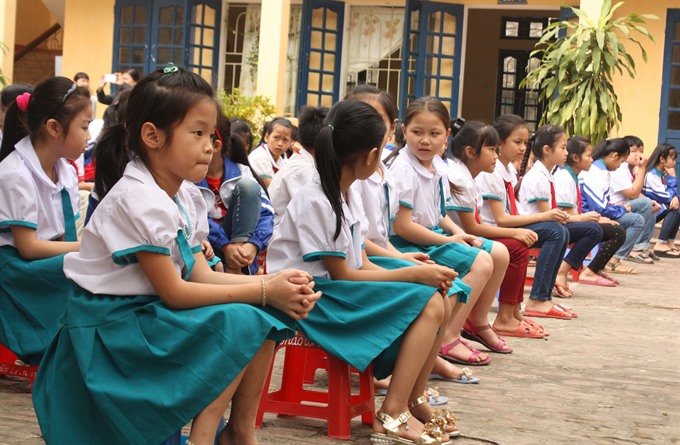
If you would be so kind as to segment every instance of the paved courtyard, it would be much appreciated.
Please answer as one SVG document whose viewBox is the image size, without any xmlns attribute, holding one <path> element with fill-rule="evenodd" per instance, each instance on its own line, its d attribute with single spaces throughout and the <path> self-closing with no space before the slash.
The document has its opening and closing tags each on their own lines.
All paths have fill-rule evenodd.
<svg viewBox="0 0 680 445">
<path fill-rule="evenodd" d="M 636 265 L 641 272 L 637 277 L 617 276 L 624 283 L 615 289 L 572 284 L 576 296 L 568 303 L 578 311 L 579 318 L 571 321 L 544 320 L 543 324 L 552 332 L 548 340 L 508 339 L 515 352 L 508 355 L 493 354 L 492 364 L 473 370 L 482 381 L 476 385 L 430 382 L 451 399 L 447 407 L 456 410 L 463 435 L 454 442 L 458 445 L 479 444 L 525 445 L 542 444 L 680 444 L 680 260 L 664 259 L 654 266 Z M 43 444 L 31 402 L 30 389 L 25 381 L 3 378 L 0 382 L 0 445 L 34 445 Z M 324 422 L 309 419 L 287 418 L 266 415 L 264 426 L 258 433 L 262 444 L 303 444 L 326 445 L 343 443 L 326 437 Z M 346 443 L 369 444 L 370 428 L 360 424 L 357 418 L 352 425 L 353 441 Z M 323 385 L 323 376 L 318 372 L 318 384 Z"/>
</svg>

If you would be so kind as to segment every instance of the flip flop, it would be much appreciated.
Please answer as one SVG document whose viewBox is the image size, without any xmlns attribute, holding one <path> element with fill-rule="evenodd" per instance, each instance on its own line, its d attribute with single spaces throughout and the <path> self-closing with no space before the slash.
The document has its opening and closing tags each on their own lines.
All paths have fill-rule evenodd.
<svg viewBox="0 0 680 445">
<path fill-rule="evenodd" d="M 558 307 L 558 308 L 564 310 L 564 311 L 572 316 L 572 318 L 578 318 L 578 316 L 571 307 L 561 304 L 560 305 L 559 303 L 554 305 Z"/>
<path fill-rule="evenodd" d="M 571 320 L 573 317 L 570 313 L 561 308 L 557 305 L 553 305 L 548 312 L 529 311 L 525 310 L 523 315 L 539 318 L 551 318 L 567 320 Z"/>
<path fill-rule="evenodd" d="M 441 396 L 437 390 L 432 388 L 427 388 L 426 393 L 428 397 L 428 401 L 430 405 L 435 406 L 441 406 L 447 404 L 449 400 L 449 398 L 445 396 Z"/>
<path fill-rule="evenodd" d="M 610 280 L 602 276 L 598 276 L 598 278 L 594 280 L 591 280 L 579 279 L 578 283 L 582 284 L 599 286 L 608 287 L 615 287 L 616 283 L 612 280 Z"/>
<path fill-rule="evenodd" d="M 680 258 L 680 254 L 673 255 L 673 254 L 669 253 L 676 249 L 669 249 L 671 250 L 663 251 L 655 251 L 654 253 L 659 256 L 661 257 L 668 258 Z"/>
<path fill-rule="evenodd" d="M 635 256 L 630 255 L 630 254 L 623 257 L 623 260 L 640 264 L 645 264 L 649 265 L 654 264 L 654 262 L 650 257 L 643 253 L 644 254 L 639 254 Z"/>
<path fill-rule="evenodd" d="M 432 373 L 428 376 L 430 380 L 438 380 L 456 383 L 465 384 L 476 384 L 481 380 L 476 377 L 472 377 L 472 371 L 468 368 L 461 368 L 462 374 L 461 379 L 449 378 L 436 373 Z"/>
<path fill-rule="evenodd" d="M 440 348 L 439 356 L 445 360 L 455 364 L 459 364 L 471 366 L 483 366 L 488 365 L 491 361 L 491 357 L 487 356 L 486 360 L 476 361 L 475 359 L 482 353 L 460 338 L 449 344 L 442 344 Z M 460 359 L 447 354 L 459 343 L 461 343 L 467 347 L 471 352 L 471 353 L 467 360 Z"/>
<path fill-rule="evenodd" d="M 607 272 L 616 274 L 633 275 L 637 275 L 640 273 L 634 268 L 628 268 L 620 270 L 619 269 L 622 265 L 622 261 L 618 261 L 620 262 L 614 263 L 610 262 L 606 264 L 612 269 L 607 271 Z"/>
<path fill-rule="evenodd" d="M 545 334 L 535 328 L 531 326 L 520 322 L 517 328 L 513 331 L 501 331 L 494 328 L 494 331 L 499 335 L 511 337 L 528 338 L 535 338 L 540 339 L 545 337 Z"/>
<path fill-rule="evenodd" d="M 599 273 L 600 276 L 613 282 L 617 285 L 620 284 L 620 281 L 619 281 L 605 273 L 602 269 Z"/>
<path fill-rule="evenodd" d="M 505 340 L 499 337 L 497 345 L 493 346 L 480 336 L 477 334 L 489 330 L 495 331 L 498 336 L 499 334 L 488 323 L 484 326 L 474 326 L 466 320 L 462 331 L 461 332 L 461 336 L 469 340 L 477 342 L 481 344 L 491 351 L 496 353 L 507 354 L 512 353 L 513 349 L 509 347 L 505 348 L 506 344 Z"/>
</svg>

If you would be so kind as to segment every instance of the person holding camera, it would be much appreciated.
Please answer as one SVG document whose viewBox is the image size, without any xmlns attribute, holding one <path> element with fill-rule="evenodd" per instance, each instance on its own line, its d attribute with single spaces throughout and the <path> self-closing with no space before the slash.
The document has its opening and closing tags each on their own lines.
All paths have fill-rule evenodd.
<svg viewBox="0 0 680 445">
<path fill-rule="evenodd" d="M 106 74 L 101 76 L 100 79 L 99 85 L 96 92 L 98 101 L 103 104 L 109 105 L 113 103 L 116 96 L 125 89 L 134 87 L 141 77 L 138 71 L 134 69 L 130 69 L 122 73 L 118 72 L 114 74 Z M 104 88 L 108 82 L 120 86 L 117 93 L 108 95 L 104 93 Z"/>
</svg>

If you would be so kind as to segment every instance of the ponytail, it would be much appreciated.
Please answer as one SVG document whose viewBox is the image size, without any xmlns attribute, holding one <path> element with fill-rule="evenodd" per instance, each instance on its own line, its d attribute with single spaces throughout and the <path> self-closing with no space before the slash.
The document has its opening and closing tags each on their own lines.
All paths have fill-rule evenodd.
<svg viewBox="0 0 680 445">
<path fill-rule="evenodd" d="M 343 166 L 352 165 L 358 157 L 367 153 L 374 148 L 380 148 L 387 129 L 382 118 L 372 106 L 360 101 L 351 99 L 341 101 L 332 107 L 328 114 L 324 127 L 320 130 L 316 140 L 315 149 L 316 164 L 322 188 L 335 214 L 336 226 L 333 239 L 336 240 L 340 233 L 343 216 L 340 182 Z"/>
<path fill-rule="evenodd" d="M 612 139 L 606 139 L 598 144 L 597 145 L 592 154 L 593 160 L 597 160 L 605 157 L 611 153 L 617 153 L 619 156 L 626 157 L 630 154 L 630 147 L 628 143 L 622 138 L 614 138 Z"/>
<path fill-rule="evenodd" d="M 519 196 L 519 192 L 524 175 L 526 174 L 529 158 L 535 144 L 536 135 L 534 132 L 529 139 L 527 143 L 527 147 L 523 156 L 518 173 L 518 182 L 515 188 L 515 196 Z"/>
<path fill-rule="evenodd" d="M 123 175 L 125 168 L 131 157 L 128 148 L 128 136 L 124 124 L 117 123 L 106 128 L 99 137 L 94 149 L 94 155 L 97 163 L 97 167 L 95 171 L 95 186 L 100 202 L 115 184 Z"/>
<path fill-rule="evenodd" d="M 0 162 L 15 150 L 15 145 L 22 139 L 29 134 L 26 124 L 26 113 L 20 110 L 15 101 L 10 104 L 10 105 L 6 112 L 3 130 L 3 135 L 2 144 L 0 148 Z"/>
</svg>

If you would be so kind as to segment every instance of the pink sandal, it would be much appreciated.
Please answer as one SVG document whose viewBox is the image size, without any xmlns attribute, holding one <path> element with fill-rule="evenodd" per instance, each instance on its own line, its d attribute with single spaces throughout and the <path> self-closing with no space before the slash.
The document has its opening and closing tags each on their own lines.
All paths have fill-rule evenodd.
<svg viewBox="0 0 680 445">
<path fill-rule="evenodd" d="M 480 351 L 474 349 L 471 345 L 460 338 L 449 344 L 442 344 L 440 348 L 439 356 L 444 359 L 452 363 L 473 366 L 483 366 L 488 365 L 491 361 L 491 357 L 487 356 L 487 359 L 478 361 L 475 359 L 480 355 Z M 466 361 L 449 355 L 448 354 L 457 344 L 462 344 L 468 348 L 472 352 Z"/>
</svg>

